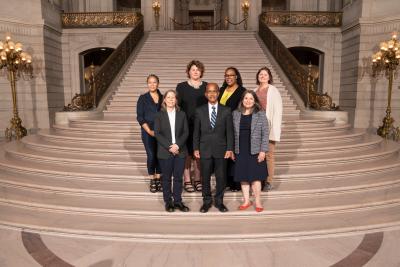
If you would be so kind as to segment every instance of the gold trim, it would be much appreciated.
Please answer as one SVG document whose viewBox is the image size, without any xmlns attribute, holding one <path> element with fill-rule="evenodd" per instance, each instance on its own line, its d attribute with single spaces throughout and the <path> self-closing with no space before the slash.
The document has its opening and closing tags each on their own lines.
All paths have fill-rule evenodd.
<svg viewBox="0 0 400 267">
<path fill-rule="evenodd" d="M 317 27 L 341 27 L 342 23 L 342 12 L 315 12 L 293 11 L 269 11 L 265 12 L 261 15 L 261 19 L 270 26 L 294 26 Z"/>
<path fill-rule="evenodd" d="M 67 28 L 76 28 L 99 27 L 132 27 L 136 25 L 141 18 L 141 14 L 138 12 L 132 12 L 122 11 L 120 12 L 95 12 L 73 13 L 65 13 L 61 14 L 62 27 Z"/>
</svg>

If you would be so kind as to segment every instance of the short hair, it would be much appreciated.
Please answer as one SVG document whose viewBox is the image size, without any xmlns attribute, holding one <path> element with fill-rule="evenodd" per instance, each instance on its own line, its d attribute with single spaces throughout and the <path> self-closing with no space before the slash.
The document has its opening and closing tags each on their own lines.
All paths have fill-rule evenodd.
<svg viewBox="0 0 400 267">
<path fill-rule="evenodd" d="M 186 70 L 187 76 L 189 79 L 190 77 L 189 72 L 192 66 L 196 66 L 200 71 L 201 72 L 200 77 L 201 78 L 202 78 L 205 70 L 204 64 L 198 60 L 193 60 L 191 61 L 187 64 Z"/>
<path fill-rule="evenodd" d="M 265 66 L 261 68 L 260 68 L 257 73 L 256 76 L 256 84 L 259 85 L 260 83 L 258 77 L 261 71 L 265 70 L 265 72 L 266 70 L 269 76 L 269 79 L 268 84 L 272 84 L 273 83 L 273 79 L 272 74 L 269 68 Z"/>
<path fill-rule="evenodd" d="M 242 95 L 237 109 L 242 113 L 243 113 L 245 109 L 243 103 L 243 101 L 245 97 L 247 94 L 251 94 L 253 96 L 255 104 L 254 102 L 254 104 L 253 113 L 256 113 L 262 110 L 259 100 L 256 94 L 253 90 L 245 90 Z"/>
<path fill-rule="evenodd" d="M 159 77 L 157 75 L 153 74 L 149 74 L 146 79 L 146 82 L 148 82 L 151 77 L 152 79 L 152 77 L 156 79 L 157 83 L 159 83 Z"/>
<path fill-rule="evenodd" d="M 212 83 L 207 83 L 206 87 L 205 92 L 207 92 L 207 88 L 210 86 L 216 86 L 214 87 L 218 90 L 216 91 L 219 92 L 219 88 L 217 83 L 211 82 Z"/>
<path fill-rule="evenodd" d="M 229 70 L 233 70 L 234 71 L 236 76 L 237 76 L 236 81 L 239 86 L 243 86 L 243 82 L 241 76 L 241 75 L 237 68 L 231 66 L 231 67 L 226 68 L 224 74 Z M 227 84 L 224 78 L 224 81 L 221 87 L 222 88 L 226 88 L 227 86 Z"/>
<path fill-rule="evenodd" d="M 165 102 L 166 98 L 169 93 L 173 93 L 175 96 L 176 101 L 175 108 L 177 112 L 178 110 L 179 112 L 180 108 L 178 104 L 178 96 L 176 91 L 171 89 L 172 90 L 167 90 L 164 95 L 163 98 L 163 100 L 161 106 L 161 110 L 166 111 L 167 111 L 167 108 Z"/>
</svg>

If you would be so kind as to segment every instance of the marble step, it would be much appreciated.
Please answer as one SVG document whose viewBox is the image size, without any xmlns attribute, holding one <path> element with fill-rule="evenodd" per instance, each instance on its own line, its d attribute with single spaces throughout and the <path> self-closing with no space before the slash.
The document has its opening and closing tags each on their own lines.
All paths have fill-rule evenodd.
<svg viewBox="0 0 400 267">
<path fill-rule="evenodd" d="M 52 164 L 61 166 L 66 165 L 71 167 L 75 166 L 96 167 L 119 168 L 131 169 L 132 171 L 138 167 L 144 168 L 146 164 L 146 157 L 142 155 L 133 152 L 125 156 L 113 155 L 104 155 L 88 154 L 76 152 L 50 151 L 45 151 L 28 148 L 21 143 L 14 143 L 5 145 L 7 157 L 23 161 L 27 161 L 40 164 L 41 163 Z M 357 151 L 351 151 L 331 153 L 327 156 L 310 154 L 300 156 L 292 155 L 287 155 L 277 156 L 276 169 L 294 169 L 302 167 L 331 166 L 338 166 L 338 168 L 342 166 L 359 162 L 367 163 L 382 159 L 386 159 L 391 157 L 398 152 L 398 147 L 391 146 L 383 144 L 379 147 L 368 148 L 361 152 Z"/>
<path fill-rule="evenodd" d="M 119 146 L 115 145 L 111 146 L 93 145 L 92 144 L 86 145 L 71 143 L 50 142 L 43 140 L 38 136 L 34 135 L 35 136 L 29 136 L 23 139 L 22 142 L 24 146 L 30 149 L 45 152 L 74 153 L 80 154 L 101 156 L 102 155 L 125 157 L 129 157 L 133 154 L 139 156 L 145 157 L 146 154 L 143 148 L 143 145 L 127 146 Z M 343 153 L 356 151 L 360 153 L 374 149 L 378 149 L 381 144 L 382 140 L 380 137 L 372 136 L 361 143 L 341 144 L 335 144 L 326 146 L 314 147 L 285 147 L 284 145 L 280 145 L 275 155 L 278 161 L 288 157 L 294 158 L 295 157 L 320 154 L 324 156 L 328 154 L 334 154 L 342 151 Z"/>
<path fill-rule="evenodd" d="M 169 213 L 164 212 L 163 202 L 161 194 L 151 196 L 136 194 L 130 191 L 116 192 L 102 192 L 81 189 L 77 192 L 65 191 L 61 188 L 38 187 L 28 184 L 13 183 L 1 180 L 0 189 L 4 194 L 2 198 L 0 195 L 0 202 L 13 203 L 11 204 L 39 208 L 47 208 L 61 212 L 75 212 L 96 214 L 100 216 L 105 215 L 144 216 L 170 217 Z M 356 209 L 364 209 L 394 203 L 400 205 L 400 179 L 397 178 L 388 183 L 375 187 L 367 187 L 344 191 L 338 191 L 304 194 L 298 196 L 291 194 L 271 197 L 267 194 L 263 194 L 262 200 L 269 216 L 297 216 L 310 213 L 327 214 L 334 212 L 351 212 Z M 242 198 L 227 198 L 224 202 L 231 211 L 224 216 L 235 220 L 235 216 L 243 217 L 247 215 L 251 219 L 251 213 L 247 212 L 247 214 L 237 210 Z M 192 213 L 187 213 L 183 216 L 191 218 L 203 215 L 198 211 L 203 201 L 199 193 L 197 199 L 186 197 L 185 202 L 192 209 Z M 56 195 L 62 195 L 62 197 L 53 197 Z"/>
<path fill-rule="evenodd" d="M 282 216 L 270 214 L 268 210 L 258 214 L 244 211 L 234 218 L 230 217 L 233 212 L 226 214 L 218 213 L 213 210 L 206 214 L 198 214 L 194 212 L 184 213 L 176 212 L 167 216 L 149 216 L 109 215 L 100 216 L 96 213 L 83 213 L 75 211 L 68 212 L 55 210 L 50 207 L 41 208 L 29 206 L 25 206 L 4 202 L 0 204 L 0 224 L 4 226 L 22 228 L 26 231 L 53 234 L 80 236 L 87 238 L 128 239 L 138 241 L 177 242 L 240 242 L 267 240 L 279 240 L 291 238 L 303 238 L 328 235 L 336 235 L 354 232 L 361 232 L 376 231 L 400 225 L 400 203 L 392 199 L 374 207 L 359 208 L 349 212 L 333 212 L 329 214 L 308 213 L 301 216 Z"/>
<path fill-rule="evenodd" d="M 139 165 L 134 169 L 125 167 L 115 168 L 108 168 L 107 165 L 101 166 L 91 166 L 83 164 L 74 166 L 70 165 L 50 164 L 41 164 L 38 157 L 33 158 L 34 161 L 6 156 L 4 152 L 0 152 L 0 169 L 22 175 L 30 175 L 34 174 L 47 176 L 48 175 L 56 177 L 66 177 L 71 180 L 78 179 L 85 179 L 102 180 L 106 179 L 115 180 L 121 180 L 128 179 L 130 182 L 133 179 L 142 179 L 147 176 L 147 168 L 143 165 Z M 371 173 L 378 173 L 392 169 L 400 166 L 400 159 L 398 153 L 368 162 L 357 161 L 346 164 L 331 164 L 321 167 L 313 166 L 285 167 L 277 165 L 275 179 L 289 179 L 294 181 L 319 179 L 330 179 L 333 177 L 345 177 L 353 175 L 367 175 Z"/>
<path fill-rule="evenodd" d="M 101 128 L 107 129 L 110 128 L 112 129 L 117 128 L 126 129 L 137 128 L 141 128 L 136 121 L 124 120 L 124 118 L 120 118 L 119 120 L 93 119 L 69 119 L 69 127 L 78 128 L 94 128 L 92 129 Z M 330 127 L 335 125 L 335 119 L 331 118 L 307 119 L 303 118 L 298 120 L 292 121 L 284 121 L 282 124 L 282 131 L 291 130 L 297 128 L 305 128 L 326 127 Z"/>
<path fill-rule="evenodd" d="M 63 125 L 54 125 L 53 129 L 56 133 L 65 134 L 69 134 L 87 136 L 96 136 L 100 138 L 104 137 L 117 138 L 131 138 L 140 137 L 141 131 L 139 127 L 135 128 L 128 129 L 118 128 L 114 129 L 98 128 L 97 129 L 91 128 L 80 128 L 70 127 Z M 321 135 L 325 136 L 329 136 L 338 134 L 345 133 L 350 129 L 350 124 L 342 124 L 324 128 L 320 127 L 303 129 L 304 128 L 294 128 L 289 131 L 283 131 L 281 135 L 281 139 L 290 138 L 299 138 L 305 137 L 312 136 L 316 137 Z M 137 124 L 137 121 L 132 121 L 132 124 Z M 135 119 L 135 116 L 131 117 Z"/>
<path fill-rule="evenodd" d="M 111 196 L 117 196 L 133 198 L 154 199 L 159 199 L 162 193 L 149 193 L 149 180 L 147 176 L 140 177 L 140 176 L 129 179 L 94 179 L 82 177 L 76 177 L 72 179 L 69 177 L 38 174 L 22 175 L 8 171 L 3 171 L 0 175 L 0 183 L 15 187 L 32 188 L 35 190 L 43 190 L 72 193 L 81 193 L 106 197 Z M 283 179 L 279 178 L 274 181 L 274 190 L 261 193 L 263 199 L 296 198 L 308 197 L 314 194 L 339 194 L 357 192 L 360 190 L 373 190 L 378 187 L 396 185 L 400 182 L 399 172 L 399 168 L 392 169 L 384 169 L 379 172 L 374 172 L 362 175 L 357 174 L 345 176 L 333 176 L 329 178 L 319 179 Z M 240 200 L 242 196 L 242 192 L 232 192 L 226 190 L 224 200 Z M 201 192 L 189 193 L 183 191 L 183 198 L 186 200 L 202 200 Z"/>
</svg>

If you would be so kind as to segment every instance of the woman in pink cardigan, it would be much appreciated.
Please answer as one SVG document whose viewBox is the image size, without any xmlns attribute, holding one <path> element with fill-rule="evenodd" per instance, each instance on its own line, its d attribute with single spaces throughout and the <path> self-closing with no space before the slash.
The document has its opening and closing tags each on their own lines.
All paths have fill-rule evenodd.
<svg viewBox="0 0 400 267">
<path fill-rule="evenodd" d="M 282 99 L 278 89 L 272 85 L 273 80 L 272 75 L 270 69 L 266 67 L 263 67 L 257 71 L 256 80 L 258 86 L 255 90 L 256 94 L 260 101 L 261 106 L 266 112 L 266 116 L 268 121 L 269 127 L 269 151 L 266 156 L 267 160 L 268 175 L 264 190 L 268 191 L 272 189 L 272 183 L 274 175 L 274 171 L 275 159 L 274 155 L 276 142 L 280 141 L 282 118 L 282 109 L 283 111 Z"/>
</svg>

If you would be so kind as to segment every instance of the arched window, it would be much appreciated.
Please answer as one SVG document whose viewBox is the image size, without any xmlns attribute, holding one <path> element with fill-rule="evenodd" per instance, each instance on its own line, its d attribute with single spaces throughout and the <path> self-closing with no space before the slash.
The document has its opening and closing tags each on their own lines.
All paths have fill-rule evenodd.
<svg viewBox="0 0 400 267">
<path fill-rule="evenodd" d="M 106 60 L 111 54 L 114 50 L 113 48 L 101 47 L 97 47 L 99 48 L 94 48 L 84 51 L 79 54 L 80 68 L 80 76 L 81 86 L 80 90 L 82 94 L 88 92 L 89 88 L 88 87 L 89 83 L 88 82 L 88 78 L 90 74 L 90 67 L 93 63 L 95 69 L 98 69 Z"/>
</svg>

